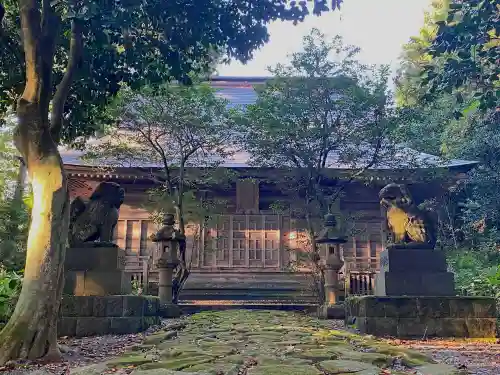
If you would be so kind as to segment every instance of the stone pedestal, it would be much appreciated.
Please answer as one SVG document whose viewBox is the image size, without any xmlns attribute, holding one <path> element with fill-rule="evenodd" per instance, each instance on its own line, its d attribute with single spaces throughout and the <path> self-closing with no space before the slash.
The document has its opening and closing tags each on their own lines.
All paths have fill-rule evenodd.
<svg viewBox="0 0 500 375">
<path fill-rule="evenodd" d="M 330 246 L 328 249 L 328 256 L 326 261 L 325 274 L 325 282 L 324 286 L 325 290 L 325 301 L 318 309 L 318 317 L 321 319 L 338 319 L 342 315 L 343 316 L 344 309 L 342 305 L 337 305 L 339 295 L 340 291 L 339 272 L 344 263 L 340 258 L 340 249 L 338 245 L 336 246 Z"/>
<path fill-rule="evenodd" d="M 324 304 L 317 307 L 317 315 L 319 319 L 332 319 L 341 320 L 345 318 L 345 308 L 343 304 Z"/>
<path fill-rule="evenodd" d="M 494 298 L 484 297 L 445 297 L 441 296 L 435 297 L 426 296 L 422 297 L 391 297 L 363 296 L 346 299 L 346 324 L 354 324 L 361 333 L 379 336 L 388 336 L 402 338 L 450 337 L 465 338 L 496 338 L 496 304 Z"/>
<path fill-rule="evenodd" d="M 65 268 L 65 282 L 63 293 L 78 296 L 98 296 L 131 294 L 131 283 L 124 272 L 125 262 L 125 251 L 117 247 L 84 247 L 82 248 L 68 248 L 66 253 Z"/>
<path fill-rule="evenodd" d="M 160 313 L 162 317 L 168 318 L 172 318 L 179 317 L 181 313 L 180 308 L 176 305 L 172 303 L 173 297 L 172 291 L 173 279 L 173 271 L 176 266 L 178 262 L 170 260 L 164 258 L 160 258 L 157 263 L 157 265 L 159 272 L 159 276 L 158 295 L 160 303 Z"/>
<path fill-rule="evenodd" d="M 375 282 L 375 296 L 451 296 L 455 295 L 454 282 L 454 277 L 453 273 L 447 271 L 447 266 L 444 254 L 439 251 L 428 249 L 415 249 L 393 246 L 381 252 L 380 257 L 380 273 L 376 275 Z"/>
</svg>

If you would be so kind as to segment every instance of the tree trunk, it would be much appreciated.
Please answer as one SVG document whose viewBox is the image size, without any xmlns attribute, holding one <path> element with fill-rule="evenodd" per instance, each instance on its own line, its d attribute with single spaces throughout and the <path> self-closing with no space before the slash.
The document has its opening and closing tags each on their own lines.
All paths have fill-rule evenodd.
<svg viewBox="0 0 500 375">
<path fill-rule="evenodd" d="M 27 254 L 23 285 L 14 313 L 0 334 L 0 364 L 5 364 L 8 360 L 17 358 L 28 359 L 44 358 L 52 360 L 59 358 L 60 354 L 57 345 L 57 323 L 63 283 L 63 267 L 67 237 L 69 212 L 67 183 L 58 149 L 51 136 L 47 120 L 39 109 L 39 103 L 20 99 L 18 106 L 19 123 L 15 133 L 16 145 L 27 165 L 28 176 L 32 185 L 34 198 L 27 248 Z"/>
<path fill-rule="evenodd" d="M 174 271 L 173 282 L 172 286 L 173 304 L 178 304 L 180 293 L 190 273 L 190 271 L 187 266 L 186 257 L 186 240 L 180 243 L 179 250 L 179 263 Z M 185 162 L 181 160 L 181 164 L 179 170 L 179 181 L 177 195 L 176 210 L 177 218 L 179 225 L 179 230 L 185 237 L 185 223 L 183 203 L 184 191 L 184 176 Z"/>
</svg>

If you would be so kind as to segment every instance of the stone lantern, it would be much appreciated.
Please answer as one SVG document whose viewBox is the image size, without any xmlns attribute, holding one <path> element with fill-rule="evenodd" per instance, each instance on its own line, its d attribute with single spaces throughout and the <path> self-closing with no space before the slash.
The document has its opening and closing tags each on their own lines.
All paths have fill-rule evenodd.
<svg viewBox="0 0 500 375">
<path fill-rule="evenodd" d="M 336 318 L 336 311 L 332 306 L 337 303 L 340 290 L 339 272 L 344 263 L 341 258 L 341 245 L 347 242 L 346 238 L 340 235 L 335 218 L 333 214 L 326 214 L 324 220 L 324 227 L 320 232 L 316 238 L 316 243 L 326 245 L 327 251 L 327 255 L 325 265 L 325 300 L 323 306 L 320 307 L 319 315 L 324 318 Z M 343 313 L 343 309 L 338 313 Z"/>
<path fill-rule="evenodd" d="M 157 243 L 157 247 L 156 266 L 159 272 L 159 282 L 158 295 L 160 300 L 161 310 L 165 317 L 171 317 L 180 316 L 180 309 L 172 303 L 173 270 L 179 264 L 178 253 L 179 247 L 181 242 L 185 241 L 185 236 L 173 227 L 175 224 L 174 215 L 168 213 L 164 218 L 162 227 L 157 233 L 152 236 L 151 240 Z"/>
</svg>

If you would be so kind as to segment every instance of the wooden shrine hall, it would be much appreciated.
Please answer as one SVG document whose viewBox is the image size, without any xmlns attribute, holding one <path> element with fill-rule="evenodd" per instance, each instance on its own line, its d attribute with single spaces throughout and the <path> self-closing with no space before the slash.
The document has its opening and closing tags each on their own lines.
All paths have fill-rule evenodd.
<svg viewBox="0 0 500 375">
<path fill-rule="evenodd" d="M 229 204 L 210 225 L 199 230 L 200 226 L 195 224 L 187 236 L 188 259 L 191 259 L 191 273 L 180 300 L 198 301 L 207 300 L 250 300 L 315 301 L 306 270 L 291 272 L 290 267 L 302 245 L 299 239 L 305 224 L 290 215 L 276 214 L 270 207 L 278 195 L 271 183 L 259 182 L 259 175 L 264 182 L 275 176 L 275 171 L 248 165 L 249 154 L 240 151 L 220 166 L 236 172 L 239 177 L 232 188 L 219 192 Z M 148 237 L 157 230 L 144 206 L 146 192 L 156 185 L 150 177 L 151 166 L 120 167 L 105 171 L 82 161 L 80 152 L 69 150 L 61 150 L 63 161 L 68 174 L 71 198 L 78 196 L 87 197 L 101 181 L 115 181 L 125 189 L 125 201 L 120 210 L 120 218 L 115 232 L 117 244 L 127 252 L 126 269 L 133 279 L 155 281 L 157 276 L 152 257 L 155 246 Z M 343 215 L 355 217 L 355 234 L 350 236 L 342 251 L 345 264 L 343 273 L 346 278 L 356 275 L 371 277 L 379 268 L 378 255 L 383 247 L 383 222 L 378 199 L 378 190 L 390 181 L 407 183 L 416 201 L 421 202 L 426 198 L 440 195 L 440 180 L 431 181 L 418 178 L 426 172 L 426 168 L 413 170 L 410 174 L 401 172 L 406 168 L 397 169 L 379 166 L 373 172 L 378 178 L 370 185 L 352 182 L 345 188 L 337 207 Z M 256 97 L 254 85 L 265 83 L 266 78 L 214 77 L 210 83 L 218 90 L 217 94 L 230 100 L 231 105 L 244 105 L 255 102 Z M 440 163 L 437 158 L 432 169 L 444 170 L 447 179 L 458 179 L 473 166 L 474 162 L 457 160 Z M 334 172 L 345 173 L 345 167 L 339 166 Z M 434 160 L 431 155 L 419 154 L 427 160 Z M 365 281 L 365 292 L 370 293 Z"/>
</svg>

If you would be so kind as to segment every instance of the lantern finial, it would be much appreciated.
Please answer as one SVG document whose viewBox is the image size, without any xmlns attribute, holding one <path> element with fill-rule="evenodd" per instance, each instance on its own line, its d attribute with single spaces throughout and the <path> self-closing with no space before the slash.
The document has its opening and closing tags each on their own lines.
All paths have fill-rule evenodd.
<svg viewBox="0 0 500 375">
<path fill-rule="evenodd" d="M 330 213 L 324 216 L 324 226 L 322 230 L 321 230 L 316 238 L 316 243 L 321 244 L 325 243 L 327 244 L 344 243 L 348 241 L 342 236 L 341 236 L 337 227 L 336 217 Z"/>
</svg>

